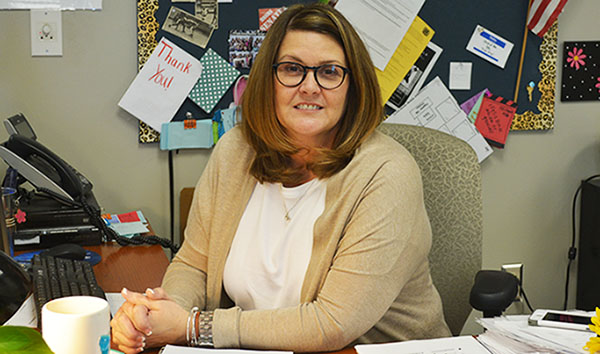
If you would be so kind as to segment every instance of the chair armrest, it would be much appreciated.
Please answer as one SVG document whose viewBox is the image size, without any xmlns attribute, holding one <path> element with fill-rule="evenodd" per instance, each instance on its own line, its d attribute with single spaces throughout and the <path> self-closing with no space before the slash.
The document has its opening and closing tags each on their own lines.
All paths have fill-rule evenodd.
<svg viewBox="0 0 600 354">
<path fill-rule="evenodd" d="M 484 317 L 489 317 L 500 316 L 503 311 L 513 302 L 518 292 L 519 281 L 514 275 L 503 271 L 487 270 L 481 270 L 476 274 L 474 283 L 470 295 L 470 303 L 472 307 L 483 312 Z"/>
</svg>

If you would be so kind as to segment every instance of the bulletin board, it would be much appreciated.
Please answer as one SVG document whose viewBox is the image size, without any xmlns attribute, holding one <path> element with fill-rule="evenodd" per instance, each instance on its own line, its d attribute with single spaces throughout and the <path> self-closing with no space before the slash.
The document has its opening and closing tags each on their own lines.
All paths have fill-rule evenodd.
<svg viewBox="0 0 600 354">
<path fill-rule="evenodd" d="M 138 70 L 140 70 L 162 37 L 166 38 L 198 59 L 202 57 L 209 47 L 225 59 L 229 61 L 229 45 L 228 41 L 230 30 L 259 30 L 258 8 L 274 8 L 291 5 L 295 3 L 308 3 L 313 1 L 307 0 L 235 0 L 231 3 L 218 3 L 218 29 L 214 30 L 205 49 L 161 29 L 172 6 L 194 14 L 194 2 L 172 2 L 168 0 L 137 0 L 138 55 Z M 172 120 L 184 120 L 188 111 L 194 119 L 210 119 L 215 110 L 226 108 L 234 100 L 231 87 L 211 112 L 205 112 L 187 97 Z M 160 134 L 140 120 L 139 127 L 139 143 L 151 143 L 160 141 Z M 238 70 L 243 74 L 249 74 L 249 69 L 242 68 Z"/>
<path fill-rule="evenodd" d="M 451 90 L 459 104 L 486 88 L 496 95 L 513 100 L 526 20 L 528 0 L 501 1 L 493 0 L 426 0 L 419 14 L 422 19 L 436 31 L 431 41 L 444 49 L 428 77 L 428 81 L 437 76 L 449 87 L 449 62 L 472 62 L 471 90 Z M 554 128 L 554 109 L 557 45 L 557 24 L 555 23 L 542 39 L 528 30 L 524 61 L 517 100 L 518 108 L 511 127 L 512 130 L 545 130 Z M 481 58 L 466 50 L 467 44 L 478 24 L 511 42 L 515 45 L 503 69 Z M 530 102 L 527 87 L 530 82 L 535 84 Z"/>
<path fill-rule="evenodd" d="M 435 31 L 432 41 L 444 50 L 427 78 L 428 82 L 438 75 L 448 87 L 450 62 L 472 62 L 471 90 L 452 90 L 459 104 L 486 88 L 494 94 L 512 100 L 514 95 L 528 4 L 528 0 L 499 1 L 495 0 L 426 0 L 419 14 Z M 214 31 L 206 48 L 197 46 L 161 29 L 170 8 L 174 6 L 194 14 L 194 3 L 178 2 L 173 3 L 169 0 L 138 0 L 137 22 L 138 30 L 138 70 L 142 67 L 159 41 L 163 36 L 197 58 L 201 58 L 207 49 L 211 48 L 228 61 L 228 40 L 230 30 L 241 29 L 258 30 L 258 9 L 288 6 L 294 3 L 308 3 L 312 0 L 235 0 L 231 3 L 219 3 L 219 28 Z M 519 88 L 518 107 L 511 130 L 545 130 L 554 128 L 554 109 L 557 45 L 557 23 L 541 39 L 528 30 L 524 63 Z M 511 42 L 514 46 L 504 69 L 498 67 L 464 49 L 478 24 Z M 209 119 L 213 112 L 205 112 L 187 97 L 173 119 L 183 120 L 188 112 L 196 119 Z M 159 133 L 140 121 L 139 132 L 139 142 L 144 143 L 159 142 Z M 231 88 L 214 109 L 226 108 L 232 100 Z M 531 83 L 535 84 L 530 102 L 527 86 Z M 243 74 L 247 74 L 249 69 L 239 69 Z"/>
</svg>

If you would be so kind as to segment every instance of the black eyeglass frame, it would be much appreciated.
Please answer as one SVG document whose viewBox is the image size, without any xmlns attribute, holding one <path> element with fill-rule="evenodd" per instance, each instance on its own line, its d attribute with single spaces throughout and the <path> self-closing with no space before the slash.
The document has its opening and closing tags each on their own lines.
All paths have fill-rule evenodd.
<svg viewBox="0 0 600 354">
<path fill-rule="evenodd" d="M 308 70 L 313 70 L 313 74 L 316 82 L 322 89 L 328 90 L 332 90 L 337 88 L 341 86 L 344 82 L 346 76 L 350 74 L 350 69 L 349 69 L 337 64 L 325 64 L 318 66 L 306 66 L 296 62 L 284 61 L 272 65 L 277 79 L 283 86 L 288 87 L 296 87 L 300 85 L 306 78 Z M 337 86 L 330 88 L 324 87 L 319 81 L 317 75 L 317 71 L 321 68 L 329 66 L 333 65 L 341 69 L 343 73 L 343 76 L 340 82 Z M 287 85 L 282 82 L 277 73 L 278 71 L 278 67 L 283 64 L 293 64 L 298 66 L 303 69 L 303 75 L 301 79 L 297 84 L 293 85 Z"/>
</svg>

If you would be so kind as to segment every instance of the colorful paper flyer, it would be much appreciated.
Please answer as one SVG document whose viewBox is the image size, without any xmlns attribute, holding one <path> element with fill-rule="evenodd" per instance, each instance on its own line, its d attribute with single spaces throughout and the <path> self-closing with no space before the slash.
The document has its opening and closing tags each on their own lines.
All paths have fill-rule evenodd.
<svg viewBox="0 0 600 354">
<path fill-rule="evenodd" d="M 213 50 L 209 48 L 200 60 L 203 68 L 203 74 L 189 94 L 189 98 L 207 113 L 211 112 L 221 98 L 241 73 Z"/>
<path fill-rule="evenodd" d="M 202 73 L 202 66 L 198 60 L 168 40 L 163 37 L 147 61 L 121 99 L 118 104 L 122 108 L 157 131 L 161 132 L 161 124 L 171 120 Z"/>
<path fill-rule="evenodd" d="M 475 123 L 482 102 L 484 97 L 488 96 L 488 98 L 491 94 L 490 92 L 486 92 L 484 95 L 480 95 L 474 106 L 472 107 L 471 111 L 467 115 L 469 120 L 473 123 Z"/>
<path fill-rule="evenodd" d="M 484 96 L 475 122 L 475 126 L 488 142 L 490 145 L 503 149 L 517 108 L 517 104 L 510 100 L 492 94 L 490 97 Z"/>
<path fill-rule="evenodd" d="M 259 21 L 259 29 L 266 32 L 277 18 L 278 18 L 281 13 L 287 9 L 286 7 L 280 7 L 278 8 L 264 8 L 258 9 Z"/>
<path fill-rule="evenodd" d="M 472 109 L 475 105 L 481 96 L 482 95 L 490 91 L 486 88 L 465 101 L 465 102 L 461 103 L 460 106 L 463 111 L 468 114 Z"/>
<path fill-rule="evenodd" d="M 427 46 L 434 34 L 433 29 L 419 17 L 416 17 L 403 38 L 383 71 L 375 67 L 376 73 L 380 87 L 383 103 L 385 104 L 411 69 Z"/>
</svg>

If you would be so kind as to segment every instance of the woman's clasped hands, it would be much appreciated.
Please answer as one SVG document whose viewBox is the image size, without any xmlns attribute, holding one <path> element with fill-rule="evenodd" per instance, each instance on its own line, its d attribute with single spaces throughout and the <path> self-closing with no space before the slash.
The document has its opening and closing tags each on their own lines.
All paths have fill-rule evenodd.
<svg viewBox="0 0 600 354">
<path fill-rule="evenodd" d="M 112 339 L 119 349 L 126 354 L 138 353 L 147 348 L 155 347 L 167 344 L 186 343 L 186 328 L 188 312 L 170 298 L 162 288 L 148 289 L 143 294 L 123 288 L 121 293 L 125 301 L 111 321 Z"/>
</svg>

